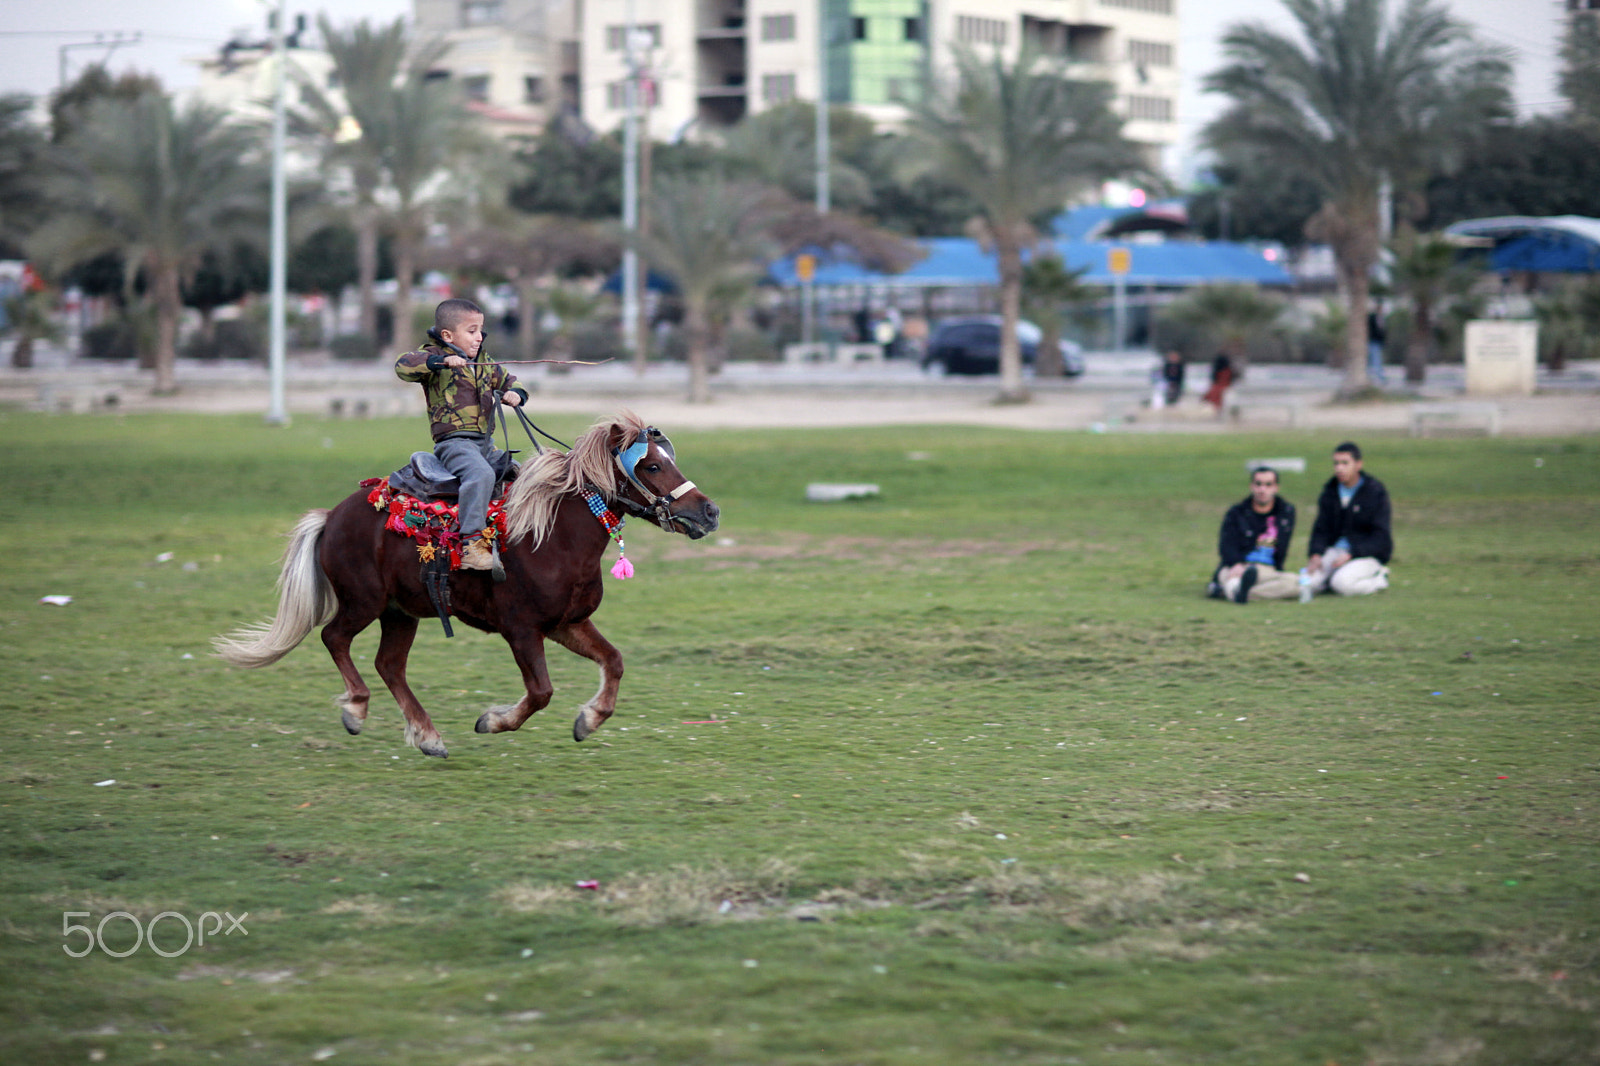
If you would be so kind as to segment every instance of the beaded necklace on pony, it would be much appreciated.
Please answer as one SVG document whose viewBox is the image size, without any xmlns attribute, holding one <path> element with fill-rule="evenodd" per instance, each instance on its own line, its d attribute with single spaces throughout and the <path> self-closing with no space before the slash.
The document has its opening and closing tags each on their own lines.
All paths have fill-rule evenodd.
<svg viewBox="0 0 1600 1066">
<path fill-rule="evenodd" d="M 625 520 L 609 509 L 601 495 L 592 489 L 583 489 L 583 497 L 588 507 L 609 535 L 617 544 L 619 551 L 619 558 L 610 571 L 613 576 L 620 580 L 634 577 L 634 567 L 625 554 L 625 547 L 621 533 Z"/>
</svg>

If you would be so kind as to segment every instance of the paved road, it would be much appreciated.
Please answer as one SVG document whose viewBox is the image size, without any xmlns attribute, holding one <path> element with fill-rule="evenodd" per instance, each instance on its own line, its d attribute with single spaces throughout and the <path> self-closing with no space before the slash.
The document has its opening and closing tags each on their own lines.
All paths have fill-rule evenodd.
<svg viewBox="0 0 1600 1066">
<path fill-rule="evenodd" d="M 714 380 L 713 404 L 685 404 L 686 370 L 682 365 L 653 365 L 642 378 L 623 362 L 560 373 L 545 366 L 521 368 L 524 381 L 535 388 L 534 410 L 591 417 L 629 406 L 665 426 L 756 427 L 765 425 L 978 424 L 1047 430 L 1142 432 L 1218 432 L 1288 428 L 1291 419 L 1301 428 L 1322 432 L 1407 431 L 1415 404 L 1463 400 L 1463 369 L 1457 366 L 1431 368 L 1425 388 L 1412 394 L 1398 387 L 1383 401 L 1358 405 L 1330 404 L 1340 380 L 1336 371 L 1309 365 L 1251 366 L 1236 393 L 1244 405 L 1238 421 L 1218 421 L 1198 399 L 1208 377 L 1208 366 L 1192 364 L 1188 377 L 1191 395 L 1177 409 L 1154 413 L 1141 406 L 1155 359 L 1150 353 L 1089 353 L 1086 374 L 1074 380 L 1030 381 L 1033 403 L 995 406 L 996 379 L 929 378 L 907 361 L 840 367 L 731 363 Z M 35 371 L 0 370 L 0 404 L 58 410 L 104 410 L 107 399 L 123 411 L 265 412 L 269 385 L 264 367 L 246 364 L 179 363 L 179 396 L 151 398 L 148 375 L 126 367 L 69 361 L 62 352 L 45 350 Z M 396 380 L 387 364 L 346 365 L 315 357 L 294 357 L 288 368 L 287 402 L 294 416 L 421 415 L 421 392 Z M 1600 362 L 1580 364 L 1559 376 L 1541 372 L 1539 396 L 1499 400 L 1503 432 L 1516 435 L 1600 432 Z"/>
</svg>

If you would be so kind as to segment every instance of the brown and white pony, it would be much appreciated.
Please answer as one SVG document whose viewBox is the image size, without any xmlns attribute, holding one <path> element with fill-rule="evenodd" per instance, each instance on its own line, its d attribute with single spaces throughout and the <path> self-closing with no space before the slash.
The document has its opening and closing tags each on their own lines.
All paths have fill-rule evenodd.
<svg viewBox="0 0 1600 1066">
<path fill-rule="evenodd" d="M 622 657 L 590 621 L 602 598 L 602 556 L 611 537 L 585 499 L 585 491 L 595 492 L 610 510 L 653 522 L 697 540 L 718 528 L 719 508 L 678 471 L 670 441 L 629 412 L 615 418 L 598 422 L 576 440 L 570 452 L 547 451 L 524 464 L 505 501 L 507 534 L 501 552 L 506 580 L 495 583 L 488 571 L 455 571 L 449 578 L 450 605 L 457 620 L 505 638 L 521 671 L 526 692 L 516 704 L 488 709 L 475 723 L 479 734 L 515 730 L 553 697 L 544 651 L 546 637 L 601 666 L 601 687 L 577 714 L 572 735 L 581 742 L 613 713 L 623 668 Z M 437 730 L 406 681 L 406 660 L 420 620 L 436 616 L 423 582 L 416 541 L 386 530 L 387 513 L 375 510 L 364 487 L 331 510 L 308 511 L 292 532 L 279 579 L 279 608 L 273 619 L 214 640 L 218 655 L 233 665 L 259 668 L 285 657 L 316 627 L 346 684 L 337 701 L 348 733 L 358 734 L 368 714 L 370 691 L 350 659 L 351 640 L 377 619 L 382 633 L 374 665 L 406 716 L 406 741 L 430 756 L 448 755 Z"/>
</svg>

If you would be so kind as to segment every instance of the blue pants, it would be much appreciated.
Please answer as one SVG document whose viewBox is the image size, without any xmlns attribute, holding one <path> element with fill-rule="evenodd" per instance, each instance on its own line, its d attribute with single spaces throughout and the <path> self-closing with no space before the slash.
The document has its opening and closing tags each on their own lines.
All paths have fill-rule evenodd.
<svg viewBox="0 0 1600 1066">
<path fill-rule="evenodd" d="M 1368 379 L 1377 385 L 1385 384 L 1384 351 L 1383 345 L 1377 342 L 1369 342 L 1368 349 Z"/>
<path fill-rule="evenodd" d="M 460 532 L 465 539 L 472 539 L 487 526 L 487 511 L 496 481 L 495 464 L 498 457 L 505 454 L 495 446 L 491 437 L 485 435 L 481 437 L 454 436 L 440 441 L 435 445 L 434 454 L 461 482 L 458 496 Z"/>
</svg>

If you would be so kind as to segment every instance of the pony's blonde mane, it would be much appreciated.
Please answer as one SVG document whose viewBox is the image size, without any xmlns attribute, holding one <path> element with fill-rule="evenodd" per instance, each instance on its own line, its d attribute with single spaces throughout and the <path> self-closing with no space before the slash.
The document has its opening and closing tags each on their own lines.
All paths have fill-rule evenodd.
<svg viewBox="0 0 1600 1066">
<path fill-rule="evenodd" d="M 611 442 L 617 435 L 631 441 L 646 428 L 646 423 L 630 411 L 623 410 L 613 418 L 598 421 L 576 439 L 570 452 L 547 451 L 524 463 L 506 498 L 505 508 L 508 544 L 530 536 L 534 550 L 540 546 L 553 525 L 559 501 L 565 496 L 579 493 L 585 488 L 595 489 L 609 504 L 615 500 L 618 492 L 618 468 L 611 452 Z"/>
</svg>

